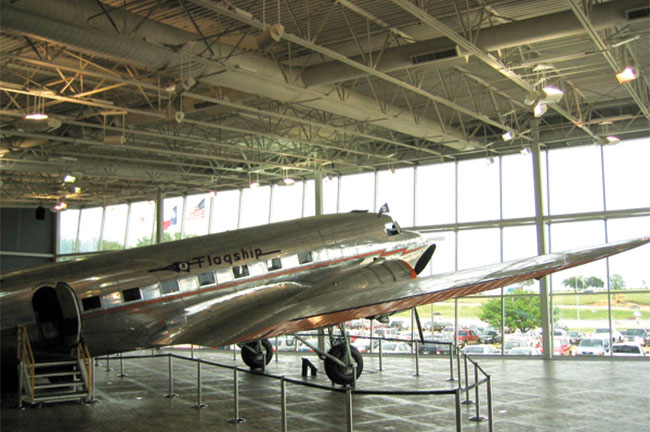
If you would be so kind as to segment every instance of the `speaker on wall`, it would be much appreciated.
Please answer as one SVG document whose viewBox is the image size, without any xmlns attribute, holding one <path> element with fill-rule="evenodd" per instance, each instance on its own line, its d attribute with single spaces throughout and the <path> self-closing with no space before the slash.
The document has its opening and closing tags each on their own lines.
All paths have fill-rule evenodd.
<svg viewBox="0 0 650 432">
<path fill-rule="evenodd" d="M 36 209 L 35 216 L 37 221 L 38 220 L 45 220 L 46 209 L 44 207 L 40 206 Z"/>
</svg>

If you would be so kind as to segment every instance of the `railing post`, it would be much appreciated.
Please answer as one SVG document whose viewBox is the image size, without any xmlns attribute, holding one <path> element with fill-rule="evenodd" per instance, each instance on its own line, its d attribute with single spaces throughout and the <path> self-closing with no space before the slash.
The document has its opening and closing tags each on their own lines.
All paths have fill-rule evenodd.
<svg viewBox="0 0 650 432">
<path fill-rule="evenodd" d="M 346 412 L 347 426 L 347 430 L 348 432 L 352 432 L 353 430 L 353 408 L 352 393 L 352 389 L 348 388 L 346 391 Z"/>
<path fill-rule="evenodd" d="M 449 344 L 450 349 L 449 354 L 450 378 L 446 381 L 448 381 L 452 382 L 456 380 L 454 378 L 453 355 L 453 345 Z M 460 376 L 459 374 L 459 378 L 460 380 Z"/>
<path fill-rule="evenodd" d="M 236 359 L 236 344 L 232 344 L 231 346 L 232 346 L 233 357 L 233 361 L 237 360 Z"/>
<path fill-rule="evenodd" d="M 207 407 L 207 405 L 202 403 L 202 397 L 201 376 L 201 363 L 202 363 L 199 359 L 197 362 L 197 402 L 195 406 L 195 408 L 201 409 Z"/>
<path fill-rule="evenodd" d="M 465 382 L 465 386 L 466 398 L 462 403 L 463 404 L 471 404 L 475 402 L 469 398 L 469 388 L 468 375 L 469 377 L 468 371 L 467 356 L 465 356 L 464 359 Z"/>
<path fill-rule="evenodd" d="M 23 390 L 23 374 L 24 364 L 22 360 L 23 359 L 21 359 L 18 364 L 18 403 L 17 405 L 19 409 L 23 408 L 22 400 Z"/>
<path fill-rule="evenodd" d="M 169 380 L 168 385 L 168 394 L 164 396 L 167 398 L 174 398 L 179 396 L 180 395 L 174 393 L 173 382 L 173 362 L 172 364 L 173 356 L 170 354 L 168 354 L 168 376 Z"/>
<path fill-rule="evenodd" d="M 95 385 L 96 381 L 95 376 L 95 370 L 96 362 L 93 358 L 89 358 L 88 360 L 90 377 L 91 387 L 90 399 L 87 399 L 85 402 L 89 404 L 95 404 L 99 402 L 100 401 L 95 398 Z"/>
<path fill-rule="evenodd" d="M 383 366 L 382 363 L 383 359 L 382 352 L 382 340 L 383 339 L 379 338 L 379 346 L 378 344 L 379 352 L 379 366 L 378 370 L 381 371 L 383 370 Z"/>
<path fill-rule="evenodd" d="M 286 395 L 286 382 L 284 376 L 281 379 L 281 402 L 282 428 L 282 432 L 287 432 L 287 418 Z"/>
<path fill-rule="evenodd" d="M 474 382 L 475 390 L 476 412 L 475 416 L 469 418 L 470 421 L 474 421 L 479 422 L 485 420 L 486 418 L 480 415 L 479 385 L 478 380 L 478 367 L 475 363 L 474 366 L 474 372 L 475 384 Z"/>
<path fill-rule="evenodd" d="M 414 376 L 420 376 L 419 369 L 419 351 L 418 343 L 417 339 L 414 343 L 415 355 L 415 361 L 416 371 Z"/>
<path fill-rule="evenodd" d="M 107 354 L 105 358 L 106 360 L 106 367 L 104 371 L 107 372 L 113 371 L 113 368 L 110 367 L 110 358 L 108 354 Z"/>
<path fill-rule="evenodd" d="M 492 397 L 492 393 L 491 378 L 488 374 L 487 379 L 487 402 L 488 416 L 489 432 L 493 432 L 493 416 Z"/>
<path fill-rule="evenodd" d="M 230 419 L 228 423 L 232 423 L 236 424 L 246 422 L 246 419 L 240 417 L 239 412 L 239 394 L 238 373 L 238 369 L 234 367 L 234 418 Z"/>
<path fill-rule="evenodd" d="M 461 420 L 461 414 L 462 416 L 461 407 L 461 397 L 460 378 L 459 380 L 459 384 L 455 392 L 455 400 L 456 422 L 456 430 L 457 432 L 461 432 L 462 427 Z"/>
<path fill-rule="evenodd" d="M 128 377 L 128 373 L 127 375 L 124 371 L 124 367 L 123 354 L 122 352 L 119 353 L 120 367 L 120 373 L 116 376 L 121 377 Z"/>
</svg>

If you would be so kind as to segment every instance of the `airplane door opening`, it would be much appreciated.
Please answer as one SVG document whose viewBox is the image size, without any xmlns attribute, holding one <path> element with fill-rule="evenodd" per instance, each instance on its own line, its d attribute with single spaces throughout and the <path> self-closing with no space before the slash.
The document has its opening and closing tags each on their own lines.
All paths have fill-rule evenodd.
<svg viewBox="0 0 650 432">
<path fill-rule="evenodd" d="M 43 287 L 37 290 L 31 299 L 36 318 L 41 348 L 58 350 L 71 348 L 79 344 L 81 329 L 80 312 L 76 296 L 69 286 L 60 282 L 55 288 L 49 287 Z"/>
</svg>

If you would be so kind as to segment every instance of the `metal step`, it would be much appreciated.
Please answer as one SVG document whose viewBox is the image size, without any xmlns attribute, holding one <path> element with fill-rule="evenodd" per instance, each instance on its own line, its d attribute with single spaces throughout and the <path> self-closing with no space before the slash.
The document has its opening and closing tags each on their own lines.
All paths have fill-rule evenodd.
<svg viewBox="0 0 650 432">
<path fill-rule="evenodd" d="M 35 363 L 34 366 L 36 368 L 44 367 L 65 366 L 74 366 L 78 365 L 77 361 L 75 360 L 70 360 L 66 361 L 46 362 L 44 362 Z"/>
<path fill-rule="evenodd" d="M 74 381 L 57 383 L 43 384 L 35 384 L 34 387 L 35 391 L 36 390 L 59 388 L 77 386 L 84 385 L 84 382 L 80 380 L 76 380 Z"/>
<path fill-rule="evenodd" d="M 87 397 L 90 395 L 86 392 L 75 392 L 77 393 L 55 394 L 44 396 L 37 396 L 33 399 L 32 403 L 36 403 L 43 402 L 41 403 L 53 402 L 72 401 L 82 399 Z"/>
<path fill-rule="evenodd" d="M 71 376 L 75 376 L 80 375 L 81 371 L 63 371 L 65 372 L 60 372 L 44 373 L 40 374 L 40 373 L 35 374 L 35 379 L 42 378 L 56 377 Z"/>
</svg>

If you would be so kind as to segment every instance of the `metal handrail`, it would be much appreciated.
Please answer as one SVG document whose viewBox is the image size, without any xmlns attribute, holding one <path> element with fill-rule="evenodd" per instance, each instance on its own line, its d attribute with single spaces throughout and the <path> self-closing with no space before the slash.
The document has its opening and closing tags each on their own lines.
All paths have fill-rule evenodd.
<svg viewBox="0 0 650 432">
<path fill-rule="evenodd" d="M 35 361 L 27 330 L 24 326 L 18 326 L 18 359 L 21 364 L 24 364 L 23 369 L 26 365 L 29 381 L 29 391 L 32 401 L 35 396 Z M 22 392 L 22 388 L 18 390 Z M 21 373 L 25 370 L 24 368 Z"/>
<path fill-rule="evenodd" d="M 89 353 L 88 347 L 81 341 L 77 346 L 77 361 L 81 362 L 86 370 L 87 382 L 87 390 L 88 394 L 91 394 L 93 390 L 93 375 L 92 358 Z"/>
</svg>

